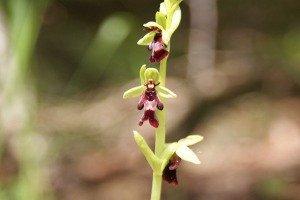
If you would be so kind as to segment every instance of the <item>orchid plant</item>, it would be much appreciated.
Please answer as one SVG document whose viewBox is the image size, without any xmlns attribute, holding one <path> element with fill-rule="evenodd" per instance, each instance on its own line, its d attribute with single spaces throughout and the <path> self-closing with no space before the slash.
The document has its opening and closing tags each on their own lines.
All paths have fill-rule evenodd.
<svg viewBox="0 0 300 200">
<path fill-rule="evenodd" d="M 162 179 L 173 185 L 178 185 L 176 171 L 182 159 L 195 164 L 201 164 L 197 156 L 188 146 L 195 144 L 202 141 L 203 137 L 199 135 L 191 135 L 176 142 L 170 143 L 165 143 L 166 129 L 166 116 L 164 108 L 166 98 L 175 98 L 176 94 L 166 87 L 166 75 L 167 61 L 170 51 L 170 43 L 172 35 L 179 25 L 181 20 L 181 13 L 180 4 L 183 0 L 165 0 L 160 5 L 159 11 L 155 14 L 156 22 L 151 21 L 143 25 L 149 32 L 137 42 L 137 44 L 147 46 L 151 54 L 149 59 L 151 63 L 159 63 L 159 71 L 155 68 L 147 68 L 144 64 L 140 69 L 140 77 L 141 85 L 137 86 L 126 91 L 123 96 L 123 99 L 137 97 L 141 97 L 136 108 L 140 110 L 144 108 L 144 112 L 138 124 L 141 126 L 148 120 L 150 125 L 155 129 L 155 151 L 153 152 L 141 134 L 133 130 L 135 140 L 138 146 L 144 155 L 150 166 L 153 172 L 152 190 L 151 195 L 151 200 L 160 200 L 161 193 Z"/>
</svg>

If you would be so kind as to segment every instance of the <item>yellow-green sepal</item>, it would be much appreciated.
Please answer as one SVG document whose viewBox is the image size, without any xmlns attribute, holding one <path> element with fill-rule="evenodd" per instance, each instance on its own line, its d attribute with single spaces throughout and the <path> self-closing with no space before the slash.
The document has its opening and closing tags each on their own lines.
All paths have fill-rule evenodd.
<svg viewBox="0 0 300 200">
<path fill-rule="evenodd" d="M 140 77 L 141 85 L 142 85 L 146 84 L 145 73 L 146 69 L 146 65 L 145 64 L 141 66 L 140 71 Z"/>
<path fill-rule="evenodd" d="M 152 31 L 148 33 L 137 42 L 138 45 L 142 45 L 146 46 L 150 44 L 151 44 L 152 40 L 153 41 L 156 34 L 156 32 L 154 31 Z"/>
<path fill-rule="evenodd" d="M 186 161 L 191 162 L 195 164 L 199 164 L 201 163 L 197 156 L 188 146 L 195 144 L 203 140 L 203 136 L 197 135 L 189 135 L 191 136 L 187 136 L 187 137 L 180 140 L 178 142 L 179 145 L 176 151 L 176 154 L 182 159 Z"/>
<path fill-rule="evenodd" d="M 183 160 L 194 163 L 195 164 L 199 164 L 201 163 L 197 156 L 190 148 L 185 145 L 181 144 L 178 145 L 180 145 L 176 151 L 176 154 Z"/>
<path fill-rule="evenodd" d="M 156 11 L 155 19 L 156 17 L 156 22 L 163 27 L 164 30 L 166 26 L 166 15 L 163 13 L 159 11 L 157 13 Z"/>
<path fill-rule="evenodd" d="M 157 90 L 159 95 L 165 98 L 175 98 L 177 95 L 173 92 L 167 88 L 162 86 L 160 86 L 155 89 Z"/>
<path fill-rule="evenodd" d="M 159 81 L 159 73 L 157 69 L 155 68 L 148 68 L 146 69 L 144 75 L 145 73 L 145 80 L 153 79 L 154 83 L 156 83 L 156 85 Z"/>
<path fill-rule="evenodd" d="M 142 25 L 145 27 L 150 29 L 154 29 L 152 28 L 155 27 L 159 30 L 163 30 L 164 28 L 162 25 L 156 22 L 151 21 L 149 22 L 148 22 Z"/>
<path fill-rule="evenodd" d="M 189 146 L 197 143 L 203 140 L 204 137 L 199 135 L 190 135 L 184 138 L 179 140 L 178 143 L 183 144 L 187 146 Z"/>
<path fill-rule="evenodd" d="M 145 90 L 145 86 L 143 85 L 139 86 L 138 86 L 130 89 L 125 92 L 124 91 L 123 98 L 123 99 L 132 98 L 136 97 L 141 96 L 144 90 Z"/>
</svg>

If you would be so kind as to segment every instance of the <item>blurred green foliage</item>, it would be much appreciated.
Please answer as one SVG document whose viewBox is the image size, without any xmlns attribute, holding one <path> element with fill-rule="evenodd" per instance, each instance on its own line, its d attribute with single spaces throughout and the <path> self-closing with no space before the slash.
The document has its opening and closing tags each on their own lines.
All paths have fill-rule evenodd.
<svg viewBox="0 0 300 200">
<path fill-rule="evenodd" d="M 285 182 L 282 177 L 280 177 L 273 175 L 275 176 L 267 177 L 263 180 L 261 182 L 258 186 L 259 186 L 258 189 L 260 193 L 261 196 L 272 199 L 281 196 L 285 188 L 284 188 L 286 183 Z"/>
</svg>

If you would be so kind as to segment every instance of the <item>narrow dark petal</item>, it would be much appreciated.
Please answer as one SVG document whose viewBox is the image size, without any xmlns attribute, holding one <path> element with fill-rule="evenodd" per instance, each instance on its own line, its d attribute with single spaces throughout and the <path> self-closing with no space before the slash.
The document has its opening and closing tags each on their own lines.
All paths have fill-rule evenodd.
<svg viewBox="0 0 300 200">
<path fill-rule="evenodd" d="M 139 110 L 143 109 L 144 105 L 143 103 L 139 103 L 137 106 L 138 111 Z"/>
<path fill-rule="evenodd" d="M 157 104 L 157 108 L 160 110 L 163 110 L 164 106 L 162 102 L 159 101 Z"/>
<path fill-rule="evenodd" d="M 173 185 L 177 185 L 178 183 L 177 177 L 176 174 L 176 169 L 172 170 L 170 170 L 170 167 L 172 164 L 171 160 L 168 165 L 165 168 L 163 172 L 163 180 L 164 180 Z"/>
</svg>

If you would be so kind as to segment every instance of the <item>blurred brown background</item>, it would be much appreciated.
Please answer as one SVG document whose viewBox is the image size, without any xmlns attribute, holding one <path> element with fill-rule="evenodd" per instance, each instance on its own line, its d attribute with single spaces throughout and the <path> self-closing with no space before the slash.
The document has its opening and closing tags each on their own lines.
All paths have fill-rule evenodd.
<svg viewBox="0 0 300 200">
<path fill-rule="evenodd" d="M 190 134 L 204 135 L 205 140 L 192 148 L 202 161 L 201 166 L 183 162 L 178 171 L 179 186 L 163 185 L 162 200 L 300 200 L 300 65 L 300 1 L 266 0 L 262 1 L 238 0 L 217 1 L 213 0 L 185 0 L 182 4 L 182 22 L 172 38 L 172 45 L 168 63 L 167 87 L 176 93 L 179 98 L 167 100 L 167 141 L 172 142 Z M 18 137 L 18 124 L 23 118 L 8 118 L 12 110 L 6 109 L 6 104 L 2 104 L 0 180 L 0 200 L 23 200 L 21 192 L 29 193 L 37 189 L 30 179 L 38 180 L 41 192 L 40 199 L 65 200 L 139 200 L 150 199 L 151 170 L 133 140 L 132 129 L 141 132 L 153 148 L 154 131 L 147 122 L 142 128 L 137 125 L 142 113 L 136 109 L 137 99 L 122 100 L 123 91 L 139 84 L 139 69 L 142 64 L 152 67 L 159 67 L 148 62 L 149 53 L 145 47 L 137 46 L 136 42 L 145 34 L 141 24 L 153 20 L 159 5 L 159 0 L 51 0 L 45 7 L 44 12 L 40 14 L 40 25 L 27 73 L 35 92 L 30 96 L 34 101 L 34 120 L 29 120 L 33 125 L 35 134 Z M 0 53 L 1 71 L 1 99 L 8 83 L 5 78 L 7 69 L 7 53 L 11 49 L 10 36 L 11 9 L 17 4 L 1 1 Z M 31 141 L 22 151 L 32 150 L 24 158 L 18 149 L 24 138 Z M 14 110 L 21 115 L 23 110 L 17 106 Z M 26 177 L 21 174 L 33 174 Z M 35 163 L 34 168 L 30 164 Z"/>
</svg>

